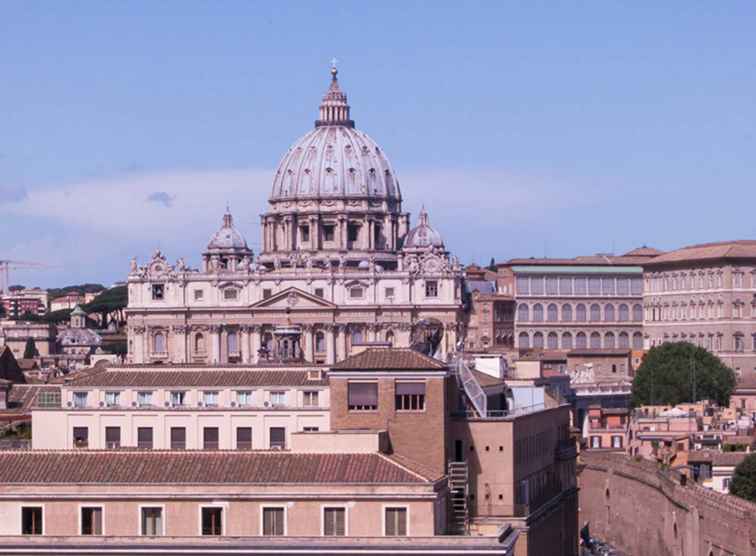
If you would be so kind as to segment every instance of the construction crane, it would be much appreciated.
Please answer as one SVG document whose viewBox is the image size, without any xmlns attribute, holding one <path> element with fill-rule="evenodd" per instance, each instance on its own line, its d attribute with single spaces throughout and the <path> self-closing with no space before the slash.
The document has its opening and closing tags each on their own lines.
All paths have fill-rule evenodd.
<svg viewBox="0 0 756 556">
<path fill-rule="evenodd" d="M 10 270 L 23 269 L 35 269 L 52 268 L 48 265 L 43 263 L 24 261 L 6 260 L 0 259 L 0 295 L 6 295 L 10 286 Z"/>
</svg>

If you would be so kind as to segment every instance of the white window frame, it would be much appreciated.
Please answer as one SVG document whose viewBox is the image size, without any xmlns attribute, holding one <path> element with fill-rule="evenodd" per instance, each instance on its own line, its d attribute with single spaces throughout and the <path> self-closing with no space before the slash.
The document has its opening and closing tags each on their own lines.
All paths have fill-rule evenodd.
<svg viewBox="0 0 756 556">
<path fill-rule="evenodd" d="M 104 398 L 104 402 L 106 407 L 121 407 L 121 397 L 122 391 L 108 390 L 110 391 L 105 391 L 103 396 Z M 112 404 L 108 402 L 108 398 L 109 394 L 115 394 L 115 403 Z"/>
<path fill-rule="evenodd" d="M 271 407 L 286 407 L 287 403 L 287 391 L 283 390 L 272 390 L 268 392 L 268 399 Z M 273 401 L 273 394 L 283 394 L 283 403 L 277 403 Z"/>
<path fill-rule="evenodd" d="M 175 407 L 184 407 L 188 405 L 187 398 L 188 400 L 188 391 L 184 390 L 170 390 L 168 394 L 168 399 L 170 406 Z M 173 398 L 173 393 L 178 393 L 183 394 L 183 398 L 182 403 L 178 404 L 174 403 Z"/>
<path fill-rule="evenodd" d="M 226 525 L 228 518 L 228 509 L 229 505 L 226 503 L 211 503 L 207 504 L 200 504 L 198 508 L 198 536 L 201 538 L 209 537 L 211 538 L 217 535 L 203 535 L 202 528 L 202 510 L 206 508 L 218 508 L 222 509 L 221 518 L 221 532 L 220 536 L 222 537 L 226 535 Z"/>
<path fill-rule="evenodd" d="M 220 407 L 220 392 L 216 390 L 202 390 L 202 402 L 203 406 L 208 407 Z M 214 403 L 207 403 L 208 396 L 214 396 Z"/>
<path fill-rule="evenodd" d="M 158 536 L 166 536 L 166 512 L 164 504 L 138 504 L 137 519 L 137 531 L 136 536 L 141 537 L 154 537 L 151 535 L 142 534 L 142 513 L 143 509 L 159 508 L 161 511 L 161 532 Z M 201 532 L 201 511 L 200 513 L 200 534 Z"/>
<path fill-rule="evenodd" d="M 46 508 L 44 503 L 32 503 L 26 504 L 22 502 L 18 507 L 18 518 L 19 536 L 23 537 L 27 537 L 46 536 L 46 526 L 47 522 L 46 515 Z M 23 508 L 41 508 L 42 512 L 42 531 L 41 535 L 28 535 L 23 533 Z"/>
<path fill-rule="evenodd" d="M 349 506 L 342 504 L 329 504 L 321 504 L 320 519 L 320 528 L 321 536 L 326 537 L 325 532 L 325 509 L 343 509 L 345 513 L 344 531 L 345 529 L 344 537 L 349 537 Z M 384 521 L 385 519 L 385 512 L 384 514 Z"/>
<path fill-rule="evenodd" d="M 235 400 L 238 407 L 251 407 L 253 404 L 253 390 L 236 390 L 235 393 Z M 239 394 L 243 394 L 247 395 L 248 399 L 246 403 L 242 404 L 240 401 Z"/>
<path fill-rule="evenodd" d="M 379 535 L 383 537 L 396 538 L 404 538 L 402 537 L 397 537 L 393 536 L 389 537 L 386 533 L 386 510 L 389 509 L 402 509 L 402 508 L 406 510 L 406 517 L 407 521 L 406 526 L 406 533 L 405 537 L 411 537 L 411 529 L 410 525 L 411 521 L 410 516 L 410 509 L 409 505 L 403 504 L 382 504 L 381 525 L 381 535 Z"/>
<path fill-rule="evenodd" d="M 266 508 L 271 509 L 284 509 L 284 528 L 283 537 L 288 537 L 288 505 L 284 503 L 285 504 L 261 504 L 259 512 L 259 536 L 262 536 L 271 538 L 275 538 L 277 536 L 264 535 L 264 511 Z"/>
<path fill-rule="evenodd" d="M 154 405 L 153 402 L 154 391 L 140 390 L 142 391 L 137 391 L 137 407 L 151 407 Z M 147 394 L 149 398 L 148 403 L 142 403 L 140 400 L 140 396 L 143 394 Z"/>
<path fill-rule="evenodd" d="M 84 408 L 88 407 L 89 395 L 89 391 L 74 391 L 72 394 L 72 408 Z M 77 394 L 84 394 L 84 405 L 78 405 L 76 399 L 77 401 Z"/>
<path fill-rule="evenodd" d="M 98 537 L 106 535 L 105 515 L 105 509 L 104 505 L 100 504 L 92 504 L 82 503 L 78 505 L 78 512 L 77 519 L 78 523 L 77 532 L 78 530 L 77 536 L 92 537 Z M 88 535 L 84 535 L 82 532 L 82 510 L 85 508 L 98 508 L 101 510 L 102 522 L 102 532 L 98 535 L 94 534 Z M 44 521 L 45 521 L 43 516 L 43 529 L 44 527 Z"/>
<path fill-rule="evenodd" d="M 307 408 L 320 408 L 320 391 L 313 389 L 302 390 L 302 407 Z M 317 403 L 313 404 L 307 404 L 306 399 L 307 394 L 315 394 Z"/>
</svg>

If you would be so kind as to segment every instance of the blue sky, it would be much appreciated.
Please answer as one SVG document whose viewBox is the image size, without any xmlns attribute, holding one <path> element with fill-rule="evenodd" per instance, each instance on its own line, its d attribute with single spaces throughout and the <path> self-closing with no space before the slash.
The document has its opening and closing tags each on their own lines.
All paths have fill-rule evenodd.
<svg viewBox="0 0 756 556">
<path fill-rule="evenodd" d="M 290 144 L 311 127 L 328 80 L 329 59 L 336 56 L 357 125 L 382 144 L 399 176 L 407 209 L 416 214 L 423 202 L 450 249 L 465 262 L 526 256 L 564 256 L 626 250 L 645 243 L 665 250 L 692 243 L 756 236 L 756 2 L 280 2 L 222 1 L 37 2 L 5 0 L 0 13 L 0 257 L 47 262 L 53 269 L 15 273 L 13 282 L 50 286 L 87 281 L 113 282 L 124 278 L 132 255 L 144 260 L 158 246 L 173 260 L 181 256 L 194 263 L 219 222 L 227 201 L 252 248 L 259 246 L 259 214 L 264 212 L 275 165 Z"/>
</svg>

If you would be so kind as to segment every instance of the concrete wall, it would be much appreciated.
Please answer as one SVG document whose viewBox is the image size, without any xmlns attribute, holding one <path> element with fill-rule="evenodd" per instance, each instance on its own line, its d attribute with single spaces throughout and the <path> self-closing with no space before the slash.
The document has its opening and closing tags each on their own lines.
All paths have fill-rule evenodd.
<svg viewBox="0 0 756 556">
<path fill-rule="evenodd" d="M 581 453 L 582 470 L 579 475 L 580 523 L 589 522 L 591 534 L 608 541 L 633 556 L 719 556 L 723 555 L 756 556 L 756 506 L 731 496 L 708 491 L 696 485 L 680 486 L 679 481 L 662 471 L 652 462 L 631 459 L 626 455 L 594 453 Z"/>
</svg>

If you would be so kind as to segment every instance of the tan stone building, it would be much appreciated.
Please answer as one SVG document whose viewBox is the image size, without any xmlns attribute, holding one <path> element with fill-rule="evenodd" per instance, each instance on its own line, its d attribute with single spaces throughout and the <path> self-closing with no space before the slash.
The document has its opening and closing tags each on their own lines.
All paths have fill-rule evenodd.
<svg viewBox="0 0 756 556">
<path fill-rule="evenodd" d="M 702 244 L 682 248 L 644 262 L 644 334 L 648 348 L 670 341 L 687 341 L 703 347 L 717 355 L 741 377 L 755 376 L 756 370 L 756 240 L 741 240 L 737 241 Z"/>
<path fill-rule="evenodd" d="M 378 341 L 401 347 L 424 346 L 424 351 L 444 358 L 454 350 L 463 320 L 461 266 L 446 250 L 440 234 L 430 225 L 427 211 L 421 211 L 418 224 L 411 228 L 409 214 L 403 211 L 398 179 L 383 150 L 370 137 L 355 128 L 345 94 L 341 91 L 334 68 L 331 84 L 322 102 L 315 128 L 296 141 L 284 156 L 274 177 L 267 211 L 261 218 L 263 244 L 261 253 L 255 258 L 227 212 L 220 230 L 214 234 L 202 256 L 201 268 L 191 270 L 181 258 L 174 266 L 158 251 L 144 267 L 133 261 L 128 279 L 128 358 L 131 363 L 253 363 L 260 359 L 299 360 L 331 364 L 348 356 L 353 346 Z"/>
</svg>

